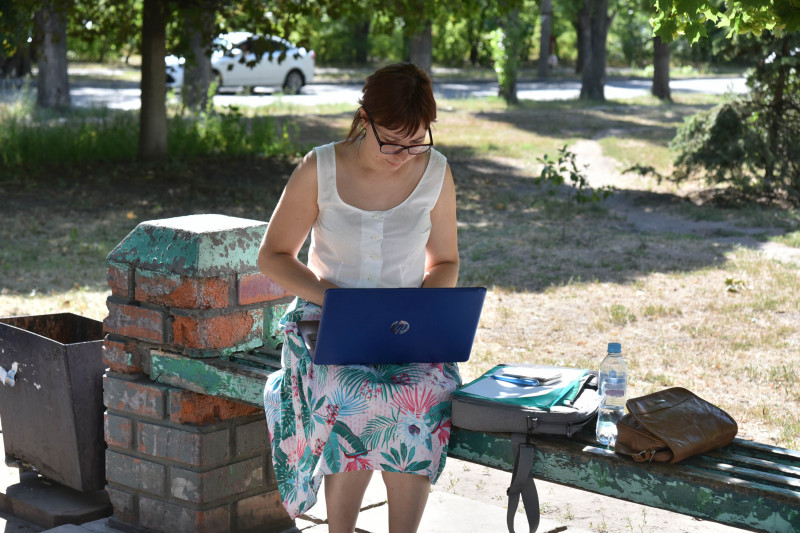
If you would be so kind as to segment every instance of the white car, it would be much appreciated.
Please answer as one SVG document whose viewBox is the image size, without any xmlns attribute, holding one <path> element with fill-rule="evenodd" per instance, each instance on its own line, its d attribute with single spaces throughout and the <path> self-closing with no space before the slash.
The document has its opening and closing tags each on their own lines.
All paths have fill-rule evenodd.
<svg viewBox="0 0 800 533">
<path fill-rule="evenodd" d="M 246 87 L 277 87 L 287 94 L 298 94 L 303 86 L 314 80 L 315 52 L 301 47 L 297 47 L 284 39 L 272 36 L 256 36 L 247 32 L 235 32 L 221 35 L 214 40 L 214 48 L 210 60 L 218 88 Z M 185 59 L 172 55 L 165 58 L 168 87 L 179 87 L 183 85 Z"/>
</svg>

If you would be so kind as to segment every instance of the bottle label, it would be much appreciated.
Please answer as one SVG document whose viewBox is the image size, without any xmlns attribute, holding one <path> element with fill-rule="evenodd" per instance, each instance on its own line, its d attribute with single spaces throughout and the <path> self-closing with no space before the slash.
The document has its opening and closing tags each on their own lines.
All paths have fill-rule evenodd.
<svg viewBox="0 0 800 533">
<path fill-rule="evenodd" d="M 625 396 L 626 390 L 626 380 L 624 377 L 620 378 L 614 378 L 610 377 L 601 380 L 601 394 L 608 396 Z"/>
</svg>

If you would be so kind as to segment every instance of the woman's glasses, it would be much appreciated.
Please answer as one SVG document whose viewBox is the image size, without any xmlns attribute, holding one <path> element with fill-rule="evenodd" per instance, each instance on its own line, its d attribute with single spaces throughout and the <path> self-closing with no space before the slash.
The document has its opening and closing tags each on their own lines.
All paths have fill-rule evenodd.
<svg viewBox="0 0 800 533">
<path fill-rule="evenodd" d="M 431 142 L 427 144 L 409 145 L 411 146 L 383 142 L 379 137 L 373 121 L 369 113 L 367 113 L 372 129 L 380 148 L 381 153 L 392 155 L 399 153 L 407 149 L 410 155 L 420 155 L 429 151 L 433 146 L 433 142 L 432 133 L 429 126 L 428 131 Z"/>
</svg>

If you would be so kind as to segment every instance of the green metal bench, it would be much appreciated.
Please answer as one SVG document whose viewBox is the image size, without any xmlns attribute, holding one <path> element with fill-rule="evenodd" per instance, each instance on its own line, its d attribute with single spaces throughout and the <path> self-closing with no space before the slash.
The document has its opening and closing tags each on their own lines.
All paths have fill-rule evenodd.
<svg viewBox="0 0 800 533">
<path fill-rule="evenodd" d="M 800 452 L 738 439 L 725 448 L 689 459 L 679 464 L 638 463 L 598 446 L 590 427 L 571 438 L 536 436 L 536 454 L 533 473 L 535 478 L 754 531 L 789 533 L 800 531 Z M 280 366 L 278 351 L 265 348 L 259 352 L 236 354 L 226 359 L 194 359 L 180 355 L 154 351 L 151 356 L 151 380 L 205 394 L 222 397 L 261 407 L 265 379 Z M 453 427 L 450 444 L 449 456 L 510 472 L 514 463 L 510 435 L 475 432 Z"/>
</svg>

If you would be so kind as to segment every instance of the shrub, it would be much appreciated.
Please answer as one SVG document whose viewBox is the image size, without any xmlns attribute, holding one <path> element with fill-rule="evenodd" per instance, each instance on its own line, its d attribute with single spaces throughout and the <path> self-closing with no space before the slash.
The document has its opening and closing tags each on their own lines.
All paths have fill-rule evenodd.
<svg viewBox="0 0 800 533">
<path fill-rule="evenodd" d="M 800 142 L 800 36 L 787 34 L 779 38 L 770 35 L 765 38 L 768 55 L 748 77 L 750 93 L 721 104 L 710 111 L 690 117 L 679 129 L 670 146 L 676 153 L 676 170 L 671 179 L 678 181 L 694 175 L 704 175 L 709 183 L 725 183 L 743 190 L 765 196 L 783 196 L 800 203 L 800 162 L 795 155 Z"/>
</svg>

